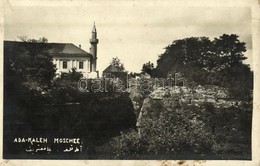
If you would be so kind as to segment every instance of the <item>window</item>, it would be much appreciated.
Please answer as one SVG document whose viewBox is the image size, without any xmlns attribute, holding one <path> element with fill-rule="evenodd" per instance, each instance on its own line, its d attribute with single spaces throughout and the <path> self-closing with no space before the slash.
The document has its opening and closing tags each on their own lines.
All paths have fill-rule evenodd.
<svg viewBox="0 0 260 166">
<path fill-rule="evenodd" d="M 67 69 L 67 61 L 63 61 L 63 69 Z"/>
<path fill-rule="evenodd" d="M 79 69 L 83 69 L 84 65 L 83 67 L 83 62 L 79 62 Z"/>
</svg>

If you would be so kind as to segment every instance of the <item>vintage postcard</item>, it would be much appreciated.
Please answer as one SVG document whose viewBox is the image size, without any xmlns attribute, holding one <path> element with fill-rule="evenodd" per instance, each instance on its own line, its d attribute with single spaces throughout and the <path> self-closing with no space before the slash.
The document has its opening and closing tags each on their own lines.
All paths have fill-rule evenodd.
<svg viewBox="0 0 260 166">
<path fill-rule="evenodd" d="M 259 165 L 259 112 L 257 75 L 258 71 L 259 37 L 259 1 L 231 1 L 226 2 L 202 1 L 193 2 L 161 1 L 121 1 L 117 0 L 107 1 L 47 1 L 3 1 L 3 21 L 2 64 L 3 68 L 2 87 L 3 119 L 2 124 L 2 161 L 3 165 L 36 164 L 61 164 L 126 165 L 211 165 L 224 164 Z"/>
</svg>

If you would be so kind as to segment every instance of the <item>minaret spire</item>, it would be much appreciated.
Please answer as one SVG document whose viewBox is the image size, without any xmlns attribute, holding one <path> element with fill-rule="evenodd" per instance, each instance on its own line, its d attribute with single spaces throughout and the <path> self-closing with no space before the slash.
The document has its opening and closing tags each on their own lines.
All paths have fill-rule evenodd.
<svg viewBox="0 0 260 166">
<path fill-rule="evenodd" d="M 95 22 L 94 20 L 94 24 L 92 32 L 96 32 L 96 29 Z"/>
<path fill-rule="evenodd" d="M 95 23 L 94 21 L 94 25 L 92 31 L 92 38 L 90 39 L 91 47 L 90 53 L 92 54 L 92 58 L 91 69 L 92 72 L 96 72 L 96 68 L 97 54 L 97 45 L 99 41 L 97 38 L 97 33 Z"/>
</svg>

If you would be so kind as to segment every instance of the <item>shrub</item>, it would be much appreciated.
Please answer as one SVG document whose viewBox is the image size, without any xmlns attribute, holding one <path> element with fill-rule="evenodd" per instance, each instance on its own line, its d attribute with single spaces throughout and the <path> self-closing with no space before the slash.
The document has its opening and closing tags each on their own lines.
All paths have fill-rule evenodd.
<svg viewBox="0 0 260 166">
<path fill-rule="evenodd" d="M 129 132 L 123 133 L 119 136 L 114 138 L 107 144 L 103 146 L 102 150 L 109 149 L 109 153 L 113 152 L 113 158 L 126 159 L 134 159 L 139 158 L 144 159 L 159 158 L 163 156 L 167 158 L 169 156 L 173 158 L 179 155 L 187 153 L 196 155 L 200 155 L 211 152 L 213 147 L 215 143 L 214 137 L 208 130 L 205 123 L 199 117 L 195 112 L 199 110 L 188 107 L 183 107 L 182 113 L 177 113 L 174 108 L 171 110 L 164 109 L 163 105 L 159 102 L 154 102 L 151 106 L 151 108 L 161 108 L 156 110 L 158 114 L 148 114 L 144 113 L 142 120 L 140 124 L 140 133 L 133 130 Z M 149 112 L 152 110 L 146 110 Z"/>
</svg>

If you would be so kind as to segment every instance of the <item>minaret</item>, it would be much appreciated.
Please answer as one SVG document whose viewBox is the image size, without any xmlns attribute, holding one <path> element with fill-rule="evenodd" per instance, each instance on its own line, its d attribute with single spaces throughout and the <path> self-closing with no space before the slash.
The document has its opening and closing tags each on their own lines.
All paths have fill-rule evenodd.
<svg viewBox="0 0 260 166">
<path fill-rule="evenodd" d="M 97 38 L 97 34 L 95 25 L 95 21 L 94 24 L 92 32 L 92 38 L 90 40 L 91 45 L 90 52 L 91 53 L 93 57 L 91 65 L 91 70 L 92 72 L 96 72 L 97 55 L 97 45 L 99 41 Z"/>
</svg>

